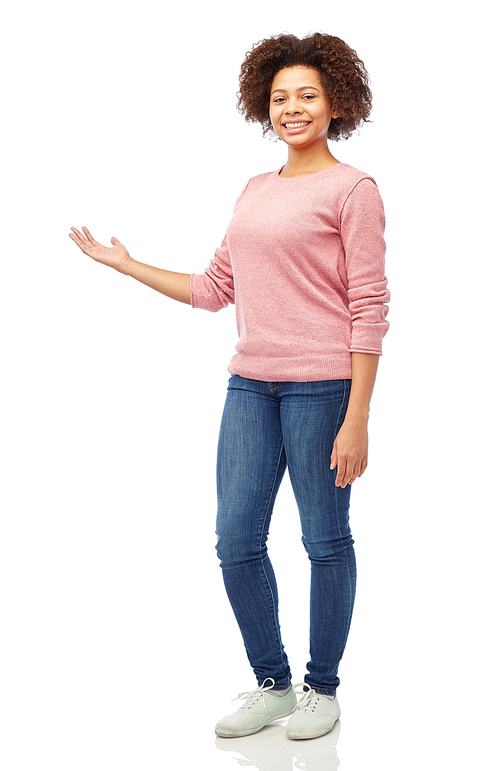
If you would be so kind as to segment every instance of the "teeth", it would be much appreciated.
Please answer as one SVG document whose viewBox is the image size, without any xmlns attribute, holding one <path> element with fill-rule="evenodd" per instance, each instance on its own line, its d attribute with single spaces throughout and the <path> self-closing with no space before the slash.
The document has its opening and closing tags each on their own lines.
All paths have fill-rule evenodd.
<svg viewBox="0 0 500 771">
<path fill-rule="evenodd" d="M 287 129 L 301 128 L 306 126 L 307 124 L 308 126 L 308 122 L 302 122 L 300 123 L 288 123 L 284 124 Z"/>
</svg>

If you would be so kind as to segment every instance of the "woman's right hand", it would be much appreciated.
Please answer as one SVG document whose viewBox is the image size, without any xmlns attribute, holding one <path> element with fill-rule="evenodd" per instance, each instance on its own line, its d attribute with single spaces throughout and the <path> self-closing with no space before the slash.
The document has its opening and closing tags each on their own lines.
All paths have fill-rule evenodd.
<svg viewBox="0 0 500 771">
<path fill-rule="evenodd" d="M 79 247 L 84 253 L 96 261 L 114 268 L 118 271 L 123 273 L 125 265 L 131 258 L 126 248 L 115 237 L 111 238 L 112 247 L 106 247 L 95 240 L 92 236 L 87 228 L 83 226 L 84 235 L 75 228 L 71 227 L 72 232 L 69 236 Z"/>
</svg>

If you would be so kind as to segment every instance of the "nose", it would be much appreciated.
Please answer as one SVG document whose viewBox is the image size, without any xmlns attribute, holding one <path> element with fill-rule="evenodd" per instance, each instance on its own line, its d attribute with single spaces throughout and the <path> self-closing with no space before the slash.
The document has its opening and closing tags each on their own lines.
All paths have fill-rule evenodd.
<svg viewBox="0 0 500 771">
<path fill-rule="evenodd" d="M 303 104 L 300 100 L 300 95 L 296 94 L 290 94 L 287 102 L 285 111 L 286 115 L 295 115 L 298 113 L 303 112 Z"/>
</svg>

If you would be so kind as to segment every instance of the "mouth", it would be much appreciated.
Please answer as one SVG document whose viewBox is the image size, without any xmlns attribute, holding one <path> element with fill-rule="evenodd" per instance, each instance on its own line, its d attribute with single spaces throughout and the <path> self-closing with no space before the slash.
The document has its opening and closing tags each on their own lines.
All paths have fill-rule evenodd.
<svg viewBox="0 0 500 771">
<path fill-rule="evenodd" d="M 296 121 L 294 122 L 288 122 L 282 123 L 282 127 L 284 128 L 287 133 L 296 133 L 303 130 L 308 127 L 311 123 L 311 121 Z"/>
</svg>

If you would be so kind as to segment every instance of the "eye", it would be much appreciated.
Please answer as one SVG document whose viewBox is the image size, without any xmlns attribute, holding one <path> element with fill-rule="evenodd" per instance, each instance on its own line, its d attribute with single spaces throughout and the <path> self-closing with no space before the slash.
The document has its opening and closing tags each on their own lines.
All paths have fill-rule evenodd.
<svg viewBox="0 0 500 771">
<path fill-rule="evenodd" d="M 311 94 L 307 94 L 302 97 L 307 100 L 311 100 L 315 98 L 315 95 Z"/>
<path fill-rule="evenodd" d="M 284 98 L 282 97 L 276 97 L 274 100 L 275 103 L 279 103 L 284 101 Z"/>
</svg>

